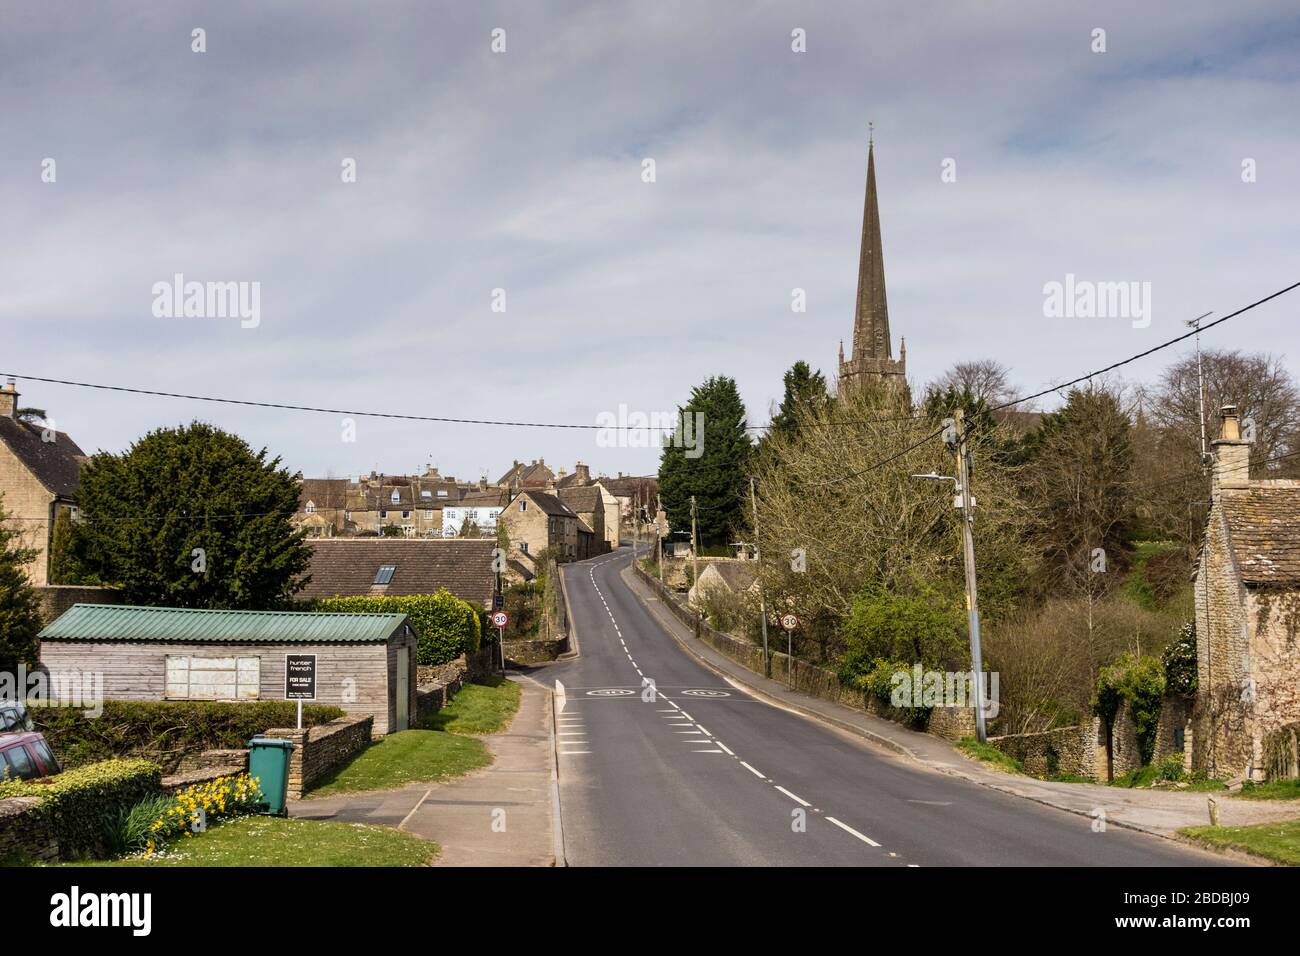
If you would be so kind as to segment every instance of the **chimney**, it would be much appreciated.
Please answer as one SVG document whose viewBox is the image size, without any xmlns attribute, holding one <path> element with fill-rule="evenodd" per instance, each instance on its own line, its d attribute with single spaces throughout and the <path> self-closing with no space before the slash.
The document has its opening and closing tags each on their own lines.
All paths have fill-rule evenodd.
<svg viewBox="0 0 1300 956">
<path fill-rule="evenodd" d="M 1241 490 L 1249 488 L 1249 457 L 1250 443 L 1242 439 L 1236 405 L 1224 405 L 1221 410 L 1221 436 L 1211 443 L 1215 457 L 1213 476 L 1213 487 L 1216 492 Z"/>
<path fill-rule="evenodd" d="M 14 378 L 10 375 L 0 392 L 0 416 L 16 419 L 18 406 L 19 393 L 17 392 Z"/>
<path fill-rule="evenodd" d="M 488 483 L 486 476 L 481 476 L 478 482 L 478 487 L 480 491 L 486 491 Z"/>
<path fill-rule="evenodd" d="M 585 464 L 581 462 L 576 462 L 574 472 L 580 484 L 585 485 L 590 483 L 590 474 L 589 467 Z"/>
</svg>

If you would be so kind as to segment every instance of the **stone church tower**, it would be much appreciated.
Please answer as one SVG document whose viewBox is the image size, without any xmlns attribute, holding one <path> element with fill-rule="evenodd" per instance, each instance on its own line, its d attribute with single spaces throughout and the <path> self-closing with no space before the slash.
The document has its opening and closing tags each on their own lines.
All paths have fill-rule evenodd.
<svg viewBox="0 0 1300 956">
<path fill-rule="evenodd" d="M 839 375 L 841 388 L 882 383 L 906 392 L 905 343 L 900 341 L 899 359 L 893 359 L 886 294 L 881 233 L 874 164 L 874 142 L 869 140 L 868 163 L 852 350 L 850 357 L 846 361 L 842 341 L 839 352 Z"/>
</svg>

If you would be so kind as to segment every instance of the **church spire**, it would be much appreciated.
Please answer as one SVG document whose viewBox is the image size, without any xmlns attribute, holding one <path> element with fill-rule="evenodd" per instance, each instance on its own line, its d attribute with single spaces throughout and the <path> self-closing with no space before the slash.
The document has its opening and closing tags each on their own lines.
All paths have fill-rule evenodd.
<svg viewBox="0 0 1300 956">
<path fill-rule="evenodd" d="M 888 359 L 892 358 L 883 262 L 883 253 L 874 164 L 874 139 L 873 130 L 869 135 L 868 167 L 860 253 L 852 358 Z"/>
</svg>

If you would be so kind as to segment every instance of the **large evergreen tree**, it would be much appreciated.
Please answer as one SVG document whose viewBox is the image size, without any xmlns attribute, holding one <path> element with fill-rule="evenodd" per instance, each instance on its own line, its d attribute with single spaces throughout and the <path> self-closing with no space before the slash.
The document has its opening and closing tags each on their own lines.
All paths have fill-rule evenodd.
<svg viewBox="0 0 1300 956">
<path fill-rule="evenodd" d="M 783 375 L 784 395 L 776 414 L 772 416 L 769 433 L 791 438 L 797 428 L 799 411 L 814 409 L 827 401 L 827 390 L 825 377 L 820 371 L 814 372 L 806 362 L 799 360 Z"/>
<path fill-rule="evenodd" d="M 0 671 L 15 672 L 19 664 L 35 664 L 37 647 L 36 636 L 41 628 L 37 597 L 26 576 L 25 566 L 35 558 L 35 550 L 20 546 L 18 532 L 7 524 L 2 499 L 0 494 Z"/>
<path fill-rule="evenodd" d="M 255 453 L 242 438 L 199 421 L 186 427 L 158 430 L 146 435 L 121 456 L 102 452 L 91 458 L 81 474 L 79 504 L 85 519 L 75 527 L 89 573 L 120 590 L 130 603 L 198 608 L 264 609 L 282 607 L 302 585 L 298 578 L 309 566 L 310 550 L 289 522 L 296 509 L 299 495 L 296 480 L 263 450 Z"/>
<path fill-rule="evenodd" d="M 663 448 L 659 473 L 660 494 L 671 528 L 675 531 L 685 531 L 691 528 L 690 497 L 696 496 L 699 539 L 702 546 L 720 546 L 730 542 L 736 529 L 743 526 L 743 507 L 747 467 L 752 446 L 746 424 L 746 411 L 734 379 L 717 375 L 694 388 L 687 404 L 679 410 L 680 420 L 687 423 Z M 702 429 L 695 429 L 696 421 L 702 421 Z"/>
</svg>

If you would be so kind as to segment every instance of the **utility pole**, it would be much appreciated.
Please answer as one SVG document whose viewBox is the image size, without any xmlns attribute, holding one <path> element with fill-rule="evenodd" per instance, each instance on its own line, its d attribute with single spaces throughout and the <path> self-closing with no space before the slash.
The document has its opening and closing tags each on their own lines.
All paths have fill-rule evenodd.
<svg viewBox="0 0 1300 956">
<path fill-rule="evenodd" d="M 662 584 L 663 581 L 663 540 L 662 529 L 659 523 L 659 516 L 662 511 L 661 495 L 656 494 L 656 538 L 658 557 L 658 563 L 659 579 Z"/>
<path fill-rule="evenodd" d="M 770 678 L 770 663 L 767 614 L 762 579 L 761 549 L 759 544 L 758 513 L 756 501 L 756 479 L 751 475 L 750 480 L 750 493 L 754 527 L 754 543 L 755 559 L 758 565 L 758 575 L 757 575 L 760 603 L 764 656 L 764 676 Z"/>
<path fill-rule="evenodd" d="M 961 517 L 969 630 L 975 692 L 975 710 L 977 738 L 981 743 L 986 741 L 984 687 L 979 622 L 973 529 L 972 499 L 970 493 L 970 456 L 963 410 L 959 408 L 954 414 L 957 433 L 956 449 L 958 486 L 961 499 Z"/>
<path fill-rule="evenodd" d="M 1198 399 L 1200 430 L 1201 461 L 1204 470 L 1207 466 L 1207 448 L 1202 361 L 1199 339 L 1200 321 L 1212 313 L 1208 312 L 1203 315 L 1187 322 L 1196 332 L 1195 341 L 1197 364 L 1198 388 Z"/>
<path fill-rule="evenodd" d="M 692 541 L 692 553 L 693 575 L 692 587 L 698 583 L 698 547 L 697 532 L 696 509 L 696 498 L 694 494 L 690 496 L 692 531 L 691 530 Z"/>
</svg>

